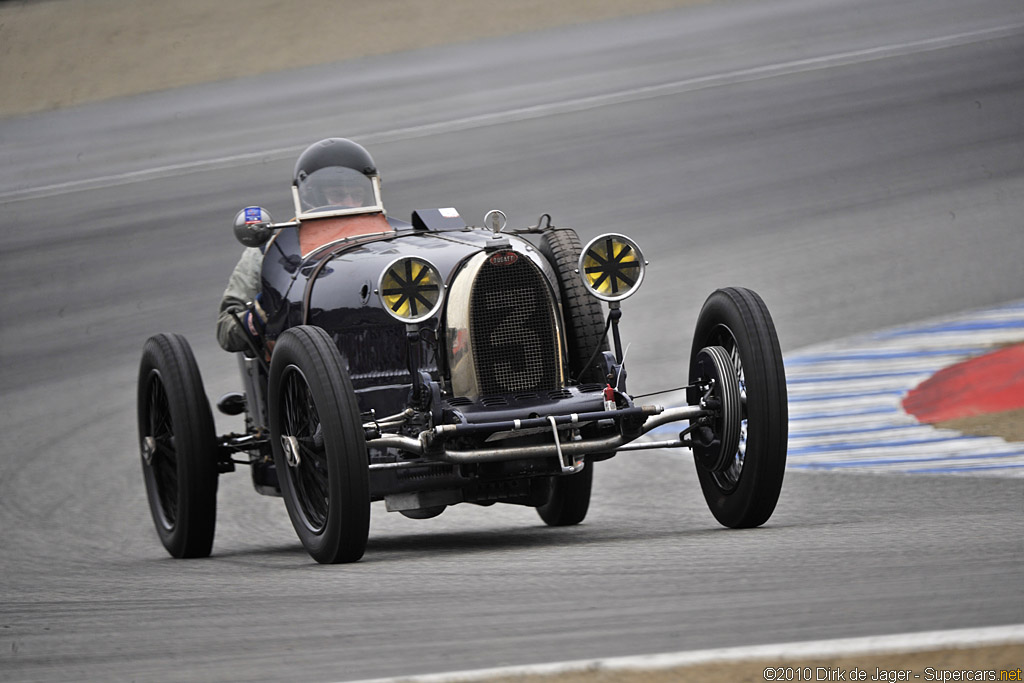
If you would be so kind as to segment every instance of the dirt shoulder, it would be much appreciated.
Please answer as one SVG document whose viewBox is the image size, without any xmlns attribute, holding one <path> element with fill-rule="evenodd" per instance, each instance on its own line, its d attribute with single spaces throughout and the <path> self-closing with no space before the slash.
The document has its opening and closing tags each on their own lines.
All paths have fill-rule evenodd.
<svg viewBox="0 0 1024 683">
<path fill-rule="evenodd" d="M 170 0 L 166 2 L 110 0 L 11 0 L 0 4 L 0 116 L 22 114 L 132 94 L 253 75 L 366 56 L 658 11 L 697 3 L 703 0 L 500 0 L 384 0 L 356 3 L 316 0 L 294 3 L 271 0 Z"/>
<path fill-rule="evenodd" d="M 562 674 L 459 679 L 461 683 L 545 683 L 549 681 L 560 683 L 704 683 L 710 681 L 728 681 L 732 683 L 763 683 L 767 681 L 948 681 L 1021 680 L 1021 667 L 1024 663 L 1024 644 L 945 649 L 920 652 L 809 659 L 750 660 L 735 662 L 713 662 L 660 670 L 606 670 L 596 669 Z"/>
<path fill-rule="evenodd" d="M 956 430 L 962 433 L 977 436 L 997 436 L 1007 441 L 1024 442 L 1024 409 L 1020 409 L 983 415 L 962 418 L 936 423 L 937 427 Z"/>
</svg>

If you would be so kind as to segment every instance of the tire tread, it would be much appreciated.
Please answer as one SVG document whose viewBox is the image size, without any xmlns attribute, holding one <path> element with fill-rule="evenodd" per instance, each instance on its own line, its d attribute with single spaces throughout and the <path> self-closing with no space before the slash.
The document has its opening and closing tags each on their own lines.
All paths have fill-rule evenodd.
<svg viewBox="0 0 1024 683">
<path fill-rule="evenodd" d="M 186 338 L 177 334 L 158 334 L 148 339 L 144 345 L 139 377 L 139 426 L 141 439 L 146 428 L 143 421 L 146 381 L 151 370 L 158 369 L 167 396 L 178 458 L 179 480 L 178 514 L 174 528 L 169 532 L 162 529 L 154 509 L 154 521 L 162 541 L 170 554 L 178 558 L 206 557 L 211 553 L 215 530 L 218 473 L 214 422 L 198 366 Z M 151 496 L 151 506 L 156 504 Z"/>
<path fill-rule="evenodd" d="M 334 520 L 328 520 L 324 538 L 314 537 L 307 532 L 292 507 L 297 504 L 288 498 L 287 483 L 282 482 L 282 490 L 295 529 L 310 555 L 320 563 L 329 564 L 355 562 L 364 554 L 368 534 L 370 513 L 369 496 L 368 459 L 362 425 L 353 386 L 341 355 L 330 336 L 321 328 L 310 326 L 299 326 L 288 329 L 278 340 L 271 363 L 270 377 L 272 445 L 278 467 L 286 467 L 280 445 L 279 410 L 276 384 L 285 367 L 293 363 L 306 373 L 310 392 L 320 396 L 321 403 L 317 407 L 326 439 L 338 444 L 342 452 L 331 462 L 338 471 L 339 501 L 331 501 L 331 514 L 339 514 Z M 325 419 L 326 414 L 337 418 L 336 425 Z"/>
<path fill-rule="evenodd" d="M 735 492 L 723 492 L 709 473 L 698 468 L 699 479 L 710 508 L 718 521 L 727 527 L 744 528 L 760 526 L 768 520 L 776 507 L 784 476 L 788 434 L 788 403 L 781 349 L 773 322 L 763 299 L 754 291 L 739 287 L 729 287 L 715 291 L 709 296 L 699 317 L 692 348 L 693 355 L 708 341 L 700 337 L 703 329 L 711 324 L 708 320 L 726 319 L 733 314 L 739 316 L 744 336 L 749 347 L 747 354 L 763 360 L 757 364 L 745 358 L 743 369 L 747 387 L 748 405 L 747 459 Z"/>
</svg>

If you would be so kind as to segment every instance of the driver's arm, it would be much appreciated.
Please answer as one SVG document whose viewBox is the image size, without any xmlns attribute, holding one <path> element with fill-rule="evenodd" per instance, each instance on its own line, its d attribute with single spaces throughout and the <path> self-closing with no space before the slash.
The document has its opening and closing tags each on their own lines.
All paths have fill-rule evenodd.
<svg viewBox="0 0 1024 683">
<path fill-rule="evenodd" d="M 260 286 L 260 278 L 263 256 L 262 252 L 257 248 L 247 248 L 243 253 L 230 277 L 228 285 L 221 299 L 217 324 L 217 339 L 221 347 L 230 352 L 245 351 L 249 349 L 246 339 L 253 337 L 252 333 L 240 328 L 230 313 L 233 312 L 245 321 L 248 304 L 257 300 Z"/>
</svg>

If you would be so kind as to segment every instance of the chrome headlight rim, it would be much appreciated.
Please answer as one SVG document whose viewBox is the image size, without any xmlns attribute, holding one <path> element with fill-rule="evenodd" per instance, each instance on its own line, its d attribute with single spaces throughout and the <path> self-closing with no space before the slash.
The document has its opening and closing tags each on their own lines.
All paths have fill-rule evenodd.
<svg viewBox="0 0 1024 683">
<path fill-rule="evenodd" d="M 401 322 L 408 324 L 416 324 L 421 323 L 435 316 L 443 306 L 445 295 L 445 287 L 439 268 L 429 260 L 422 257 L 408 255 L 395 258 L 382 270 L 377 283 L 376 293 L 383 309 L 392 317 Z M 398 265 L 406 261 L 410 266 L 404 269 L 403 280 L 398 283 L 399 291 L 395 291 L 395 286 L 384 284 L 387 278 Z M 423 273 L 432 274 L 431 286 L 426 287 L 416 284 L 424 279 Z M 402 315 L 398 311 L 408 302 L 412 315 Z M 436 300 L 432 301 L 424 293 L 435 290 L 431 288 L 436 288 Z M 412 266 L 417 262 L 422 268 L 413 274 Z M 389 304 L 388 297 L 400 297 Z"/>
<path fill-rule="evenodd" d="M 590 240 L 581 251 L 577 266 L 578 272 L 585 288 L 595 296 L 605 302 L 617 302 L 626 299 L 638 290 L 644 278 L 647 263 L 637 243 L 630 238 L 620 233 L 605 233 Z M 624 248 L 615 255 L 615 244 L 621 244 Z M 620 260 L 623 255 L 636 257 L 625 261 Z M 603 256 L 598 250 L 598 246 L 604 246 L 605 252 Z M 601 291 L 607 282 L 611 291 Z M 613 255 L 611 259 L 604 259 L 609 253 Z M 588 266 L 588 260 L 594 263 Z M 590 275 L 599 275 L 592 279 Z M 620 286 L 620 281 L 625 287 Z"/>
</svg>

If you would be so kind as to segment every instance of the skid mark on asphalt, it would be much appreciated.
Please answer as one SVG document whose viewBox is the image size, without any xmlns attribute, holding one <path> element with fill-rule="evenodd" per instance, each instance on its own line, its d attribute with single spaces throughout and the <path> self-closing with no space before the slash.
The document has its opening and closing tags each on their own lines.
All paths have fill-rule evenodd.
<svg viewBox="0 0 1024 683">
<path fill-rule="evenodd" d="M 994 308 L 973 311 L 800 349 L 785 356 L 789 402 L 789 443 L 787 464 L 790 469 L 935 474 L 958 474 L 1024 478 L 1024 443 L 1011 443 L 995 437 L 975 437 L 921 423 L 903 409 L 902 402 L 907 393 L 945 367 L 992 351 L 1001 345 L 1024 341 L 1024 299 Z M 679 428 L 662 428 L 650 434 L 661 438 Z"/>
</svg>

